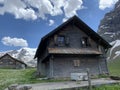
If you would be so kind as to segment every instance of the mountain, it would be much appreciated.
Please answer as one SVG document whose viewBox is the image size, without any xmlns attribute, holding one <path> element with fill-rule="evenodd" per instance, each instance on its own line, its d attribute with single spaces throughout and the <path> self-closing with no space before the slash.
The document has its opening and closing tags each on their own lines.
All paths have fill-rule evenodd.
<svg viewBox="0 0 120 90">
<path fill-rule="evenodd" d="M 11 55 L 13 57 L 24 62 L 25 63 L 29 66 L 32 67 L 36 67 L 36 63 L 38 62 L 34 59 L 34 54 L 35 56 L 36 49 L 32 48 L 22 48 L 18 50 L 9 50 L 11 51 L 0 52 L 0 56 L 2 56 L 7 53 Z"/>
<path fill-rule="evenodd" d="M 114 9 L 111 11 L 105 14 L 104 18 L 101 20 L 98 30 L 98 34 L 108 41 L 113 47 L 110 49 L 108 54 L 109 58 L 107 58 L 111 60 L 120 59 L 120 0 L 115 4 L 115 5 Z"/>
</svg>

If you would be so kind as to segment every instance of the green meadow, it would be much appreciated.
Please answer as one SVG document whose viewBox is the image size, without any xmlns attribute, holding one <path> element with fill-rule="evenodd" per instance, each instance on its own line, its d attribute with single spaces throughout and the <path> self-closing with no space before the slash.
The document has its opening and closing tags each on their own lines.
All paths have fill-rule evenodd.
<svg viewBox="0 0 120 90">
<path fill-rule="evenodd" d="M 111 76 L 120 76 L 120 60 L 113 60 L 115 61 L 108 62 L 109 71 Z M 120 90 L 120 84 L 115 84 L 117 85 L 105 85 L 98 87 L 97 87 L 92 90 Z"/>
<path fill-rule="evenodd" d="M 32 83 L 48 82 L 54 82 L 57 80 L 38 80 L 35 76 L 36 69 L 34 68 L 30 68 L 28 69 L 23 70 L 21 69 L 22 70 L 8 69 L 0 69 L 0 90 L 3 90 L 7 87 L 12 84 L 17 84 L 15 83 L 19 84 Z M 110 75 L 119 76 L 120 76 L 120 60 L 115 60 L 117 61 L 112 61 L 108 63 L 108 64 Z M 94 90 L 120 90 L 120 85 L 106 85 L 108 86 L 103 86 L 92 89 Z M 58 82 L 60 81 L 59 79 Z"/>
</svg>

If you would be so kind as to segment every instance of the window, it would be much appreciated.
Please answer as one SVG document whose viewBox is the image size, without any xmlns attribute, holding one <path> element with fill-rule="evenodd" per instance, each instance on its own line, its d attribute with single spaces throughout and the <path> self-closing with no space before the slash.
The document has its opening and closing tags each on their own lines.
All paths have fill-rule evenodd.
<svg viewBox="0 0 120 90">
<path fill-rule="evenodd" d="M 68 36 L 60 35 L 55 35 L 54 38 L 54 42 L 56 46 L 69 46 L 70 42 L 69 41 L 69 37 Z"/>
<path fill-rule="evenodd" d="M 80 65 L 80 60 L 73 60 L 73 63 L 75 67 L 79 67 Z"/>
<path fill-rule="evenodd" d="M 63 36 L 58 36 L 57 38 L 58 46 L 64 46 L 65 44 L 65 37 Z"/>
<path fill-rule="evenodd" d="M 9 64 L 13 64 L 12 60 L 11 62 L 10 60 Z"/>
<path fill-rule="evenodd" d="M 1 64 L 4 62 L 0 61 L 0 65 Z"/>
<path fill-rule="evenodd" d="M 90 44 L 88 38 L 89 37 L 83 37 L 81 41 L 83 47 L 87 47 L 91 45 Z"/>
</svg>

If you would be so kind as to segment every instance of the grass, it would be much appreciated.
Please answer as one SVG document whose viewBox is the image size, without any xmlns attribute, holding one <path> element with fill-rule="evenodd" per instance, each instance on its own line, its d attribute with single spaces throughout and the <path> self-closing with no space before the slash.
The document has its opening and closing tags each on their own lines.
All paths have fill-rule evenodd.
<svg viewBox="0 0 120 90">
<path fill-rule="evenodd" d="M 98 87 L 93 88 L 92 90 L 120 90 L 120 85 L 118 84 L 114 85 L 105 85 Z"/>
<path fill-rule="evenodd" d="M 111 76 L 120 76 L 120 60 L 116 60 L 108 62 L 108 66 L 109 70 Z M 120 90 L 120 84 L 115 84 L 117 85 L 105 85 L 98 87 L 93 88 L 92 90 Z"/>
<path fill-rule="evenodd" d="M 26 83 L 31 81 L 32 79 L 32 75 L 35 71 L 35 69 L 31 69 L 21 70 L 7 69 L 0 69 L 0 90 L 2 90 L 8 86 L 8 85 L 16 83 Z"/>
<path fill-rule="evenodd" d="M 24 84 L 27 83 L 25 84 L 34 83 L 49 82 L 60 82 L 65 80 L 40 80 L 37 78 L 35 76 L 36 69 L 34 68 L 29 69 L 31 68 L 23 70 L 21 69 L 22 70 L 8 69 L 0 69 L 0 90 L 3 90 L 9 86 L 9 85 L 14 84 Z"/>
<path fill-rule="evenodd" d="M 120 76 L 120 60 L 116 60 L 108 62 L 108 64 L 110 75 L 116 76 Z"/>
</svg>

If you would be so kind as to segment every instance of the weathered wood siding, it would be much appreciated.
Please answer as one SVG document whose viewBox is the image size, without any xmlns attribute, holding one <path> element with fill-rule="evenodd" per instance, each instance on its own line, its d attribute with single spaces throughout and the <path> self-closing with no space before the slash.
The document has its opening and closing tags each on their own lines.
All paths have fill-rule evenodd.
<svg viewBox="0 0 120 90">
<path fill-rule="evenodd" d="M 76 73 L 86 72 L 86 69 L 89 68 L 90 70 L 91 75 L 95 75 L 108 73 L 108 69 L 107 71 L 106 66 L 105 59 L 101 59 L 101 61 L 98 56 L 94 57 L 90 56 L 77 56 L 79 57 L 75 56 L 55 56 L 53 60 L 53 76 L 50 76 L 55 78 L 66 77 L 70 77 L 70 74 L 73 73 L 78 72 Z M 80 65 L 79 67 L 75 67 L 73 61 L 74 60 L 80 60 Z"/>
<path fill-rule="evenodd" d="M 55 35 L 63 35 L 67 37 L 69 37 L 69 43 L 70 41 L 69 47 L 72 48 L 82 48 L 81 41 L 82 37 L 88 37 L 89 39 L 89 41 L 91 45 L 92 46 L 88 48 L 91 48 L 98 49 L 98 47 L 95 41 L 90 38 L 90 37 L 77 27 L 74 25 L 69 25 L 67 26 L 62 30 Z M 49 47 L 58 47 L 54 45 L 56 44 L 55 43 L 54 38 L 55 34 L 52 38 L 51 36 L 49 43 Z"/>
</svg>

